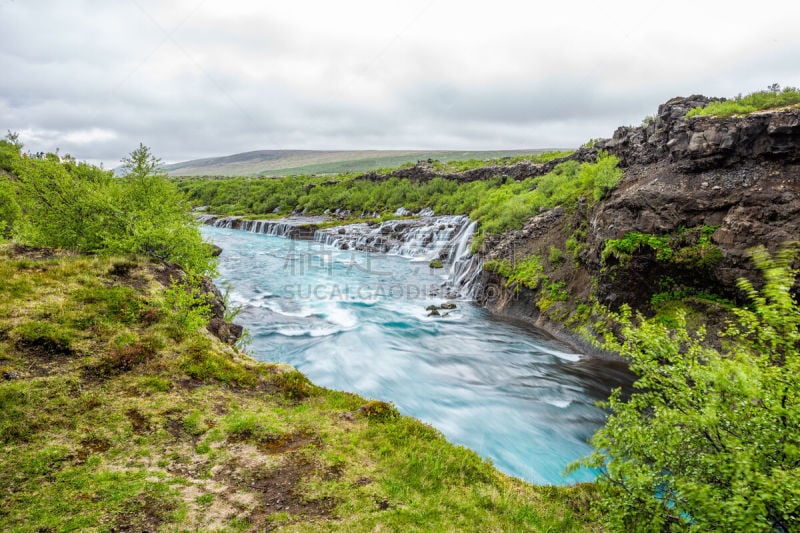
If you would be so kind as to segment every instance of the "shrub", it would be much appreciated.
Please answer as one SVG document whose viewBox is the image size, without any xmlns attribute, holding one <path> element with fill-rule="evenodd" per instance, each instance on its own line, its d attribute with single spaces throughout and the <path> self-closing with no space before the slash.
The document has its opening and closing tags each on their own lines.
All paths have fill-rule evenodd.
<svg viewBox="0 0 800 533">
<path fill-rule="evenodd" d="M 723 117 L 735 115 L 744 115 L 758 111 L 782 107 L 800 105 L 800 89 L 793 87 L 787 87 L 782 90 L 776 84 L 763 91 L 758 91 L 744 96 L 740 95 L 732 99 L 718 102 L 712 102 L 704 107 L 697 107 L 689 111 L 686 116 L 689 117 L 709 115 Z"/>
<path fill-rule="evenodd" d="M 563 261 L 563 252 L 559 248 L 555 246 L 551 246 L 548 257 L 548 262 L 552 265 L 556 265 Z"/>
<path fill-rule="evenodd" d="M 272 381 L 287 398 L 294 400 L 298 400 L 306 398 L 312 393 L 314 386 L 302 373 L 296 370 L 282 372 L 274 375 Z"/>
<path fill-rule="evenodd" d="M 720 351 L 703 343 L 704 331 L 688 332 L 684 316 L 678 315 L 675 329 L 624 310 L 613 317 L 620 336 L 606 335 L 605 348 L 625 355 L 638 379 L 628 400 L 616 389 L 606 406 L 611 412 L 606 425 L 592 437 L 596 452 L 582 464 L 598 469 L 602 514 L 611 530 L 638 531 L 792 531 L 800 528 L 800 408 L 800 307 L 790 293 L 795 280 L 792 265 L 798 249 L 783 250 L 772 258 L 763 248 L 752 253 L 766 280 L 760 292 L 744 279 L 739 286 L 751 298 L 751 308 L 733 310 L 737 320 L 727 329 L 725 349 Z"/>
<path fill-rule="evenodd" d="M 16 196 L 16 190 L 10 181 L 0 175 L 0 238 L 7 238 L 11 236 L 14 225 L 21 215 L 21 210 L 18 204 Z"/>
<path fill-rule="evenodd" d="M 115 178 L 112 173 L 83 163 L 61 163 L 58 157 L 44 159 L 16 158 L 11 165 L 18 178 L 17 188 L 20 213 L 16 215 L 6 186 L 0 185 L 0 217 L 7 232 L 9 211 L 16 220 L 13 231 L 17 240 L 28 245 L 79 250 L 85 252 L 111 254 L 143 254 L 161 261 L 176 263 L 189 272 L 200 274 L 212 272 L 215 264 L 209 248 L 205 244 L 185 199 L 172 182 L 157 174 L 151 164 L 145 162 L 133 168 L 125 179 Z M 148 148 L 140 146 L 137 157 L 150 156 Z"/>
<path fill-rule="evenodd" d="M 396 407 L 390 403 L 376 400 L 372 400 L 361 406 L 358 411 L 364 416 L 369 419 L 379 421 L 388 421 L 397 419 L 400 415 Z"/>
<path fill-rule="evenodd" d="M 540 258 L 535 255 L 531 255 L 516 264 L 512 273 L 508 278 L 508 285 L 512 285 L 523 286 L 530 289 L 536 289 L 541 281 L 545 278 Z"/>
<path fill-rule="evenodd" d="M 181 340 L 201 327 L 208 323 L 211 314 L 208 294 L 202 291 L 199 281 L 186 275 L 182 280 L 173 282 L 164 292 L 160 304 L 172 337 L 177 340 Z"/>
</svg>

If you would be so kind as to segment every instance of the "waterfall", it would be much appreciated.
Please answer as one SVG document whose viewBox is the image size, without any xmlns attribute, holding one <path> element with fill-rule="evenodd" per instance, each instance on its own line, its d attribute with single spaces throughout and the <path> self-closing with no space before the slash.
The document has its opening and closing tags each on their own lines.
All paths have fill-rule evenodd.
<svg viewBox="0 0 800 533">
<path fill-rule="evenodd" d="M 442 284 L 441 293 L 443 297 L 474 299 L 479 288 L 478 278 L 482 268 L 482 261 L 479 256 L 471 254 L 470 247 L 477 225 L 464 215 L 434 216 L 425 212 L 419 219 L 391 220 L 380 223 L 358 223 L 314 231 L 313 226 L 328 219 L 324 217 L 293 216 L 285 219 L 265 220 L 247 220 L 237 216 L 197 215 L 197 220 L 203 224 L 221 228 L 233 229 L 294 239 L 313 240 L 345 250 L 382 253 L 406 257 L 419 262 L 441 261 L 446 279 Z"/>
<path fill-rule="evenodd" d="M 314 230 L 309 226 L 321 221 L 322 217 L 295 217 L 291 219 L 261 220 L 247 220 L 237 216 L 229 216 L 221 217 L 214 215 L 205 214 L 197 216 L 197 220 L 203 224 L 221 228 L 242 230 L 250 232 L 295 239 L 302 239 L 309 240 L 313 238 Z"/>
<path fill-rule="evenodd" d="M 464 215 L 456 216 L 425 216 L 418 219 L 404 220 L 392 220 L 377 224 L 361 223 L 319 230 L 314 234 L 314 240 L 346 250 L 383 253 L 405 257 L 422 262 L 441 260 L 447 280 L 442 284 L 442 295 L 454 298 L 473 298 L 478 288 L 477 279 L 481 271 L 482 262 L 478 256 L 471 254 L 470 246 L 477 224 Z"/>
</svg>

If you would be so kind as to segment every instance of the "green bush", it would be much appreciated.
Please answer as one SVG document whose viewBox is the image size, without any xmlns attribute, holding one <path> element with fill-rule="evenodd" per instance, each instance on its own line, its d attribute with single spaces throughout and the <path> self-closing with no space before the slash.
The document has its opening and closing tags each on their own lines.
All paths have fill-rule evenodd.
<svg viewBox="0 0 800 533">
<path fill-rule="evenodd" d="M 725 117 L 735 115 L 744 115 L 758 111 L 783 107 L 800 105 L 800 89 L 793 87 L 786 87 L 781 91 L 778 86 L 774 85 L 767 90 L 754 92 L 745 96 L 740 95 L 732 99 L 719 102 L 713 102 L 704 107 L 696 107 L 687 113 L 686 117 L 703 116 L 714 116 Z"/>
<path fill-rule="evenodd" d="M 713 268 L 722 258 L 722 253 L 718 246 L 712 243 L 711 237 L 718 226 L 699 226 L 694 228 L 683 228 L 674 233 L 660 236 L 635 232 L 626 233 L 621 239 L 609 239 L 604 245 L 601 257 L 603 264 L 612 256 L 622 265 L 629 263 L 634 253 L 644 248 L 648 248 L 654 252 L 657 261 L 667 262 L 688 268 L 703 269 Z"/>
<path fill-rule="evenodd" d="M 159 260 L 175 263 L 190 272 L 199 274 L 213 272 L 214 262 L 209 249 L 204 243 L 186 200 L 173 183 L 155 173 L 149 149 L 140 145 L 126 161 L 130 171 L 125 178 L 115 178 L 112 173 L 83 163 L 60 162 L 58 157 L 41 159 L 16 157 L 11 165 L 18 179 L 15 184 L 20 211 L 18 215 L 8 199 L 14 197 L 0 181 L 0 220 L 6 221 L 3 228 L 8 228 L 7 219 L 14 218 L 14 239 L 28 245 L 78 250 L 84 252 L 110 254 L 144 254 Z"/>
<path fill-rule="evenodd" d="M 563 253 L 561 249 L 555 246 L 551 246 L 548 257 L 548 262 L 552 265 L 556 265 L 563 261 Z"/>
<path fill-rule="evenodd" d="M 165 289 L 160 303 L 167 324 L 174 339 L 181 340 L 201 327 L 208 323 L 211 314 L 208 294 L 203 292 L 200 286 L 200 281 L 187 277 L 179 281 L 175 281 Z"/>
<path fill-rule="evenodd" d="M 718 350 L 703 343 L 704 331 L 688 332 L 684 316 L 678 315 L 675 329 L 624 310 L 613 317 L 620 336 L 606 335 L 604 348 L 625 355 L 638 379 L 628 400 L 616 389 L 606 406 L 610 413 L 607 424 L 592 437 L 596 452 L 582 463 L 601 472 L 597 483 L 603 497 L 600 510 L 610 529 L 617 531 L 794 531 L 800 528 L 800 319 L 800 307 L 790 294 L 796 275 L 792 268 L 798 249 L 785 250 L 772 257 L 762 248 L 752 254 L 766 281 L 759 292 L 748 281 L 740 280 L 740 288 L 751 297 L 751 307 L 733 310 L 737 319 L 727 330 L 724 350 Z"/>
<path fill-rule="evenodd" d="M 482 267 L 486 270 L 495 272 L 506 279 L 506 286 L 513 287 L 517 292 L 522 286 L 531 289 L 536 289 L 542 280 L 546 279 L 541 262 L 540 258 L 534 254 L 529 256 L 514 264 L 506 259 L 494 260 L 487 260 Z"/>
<path fill-rule="evenodd" d="M 0 176 L 0 238 L 7 238 L 11 236 L 13 231 L 14 225 L 21 215 L 21 210 L 18 204 L 16 196 L 16 189 L 11 182 L 2 176 Z"/>
</svg>

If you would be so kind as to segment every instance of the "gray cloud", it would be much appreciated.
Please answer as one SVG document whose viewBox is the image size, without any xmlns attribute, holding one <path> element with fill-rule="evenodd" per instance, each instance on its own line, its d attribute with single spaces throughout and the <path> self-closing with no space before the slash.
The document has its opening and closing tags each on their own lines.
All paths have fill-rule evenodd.
<svg viewBox="0 0 800 533">
<path fill-rule="evenodd" d="M 667 5 L 628 1 L 602 4 L 571 0 L 546 5 L 502 0 L 493 3 L 417 0 L 378 3 L 365 1 L 272 3 L 268 2 L 179 0 L 175 2 L 79 0 L 75 2 L 0 0 L 0 128 L 19 131 L 31 151 L 60 149 L 77 157 L 113 165 L 141 140 L 168 161 L 271 148 L 339 149 L 382 148 L 496 149 L 575 146 L 592 137 L 609 136 L 617 125 L 637 123 L 669 97 L 700 92 L 724 97 L 759 89 L 773 82 L 800 86 L 796 59 L 800 54 L 795 24 L 800 18 L 800 5 L 782 5 L 780 18 L 761 10 L 744 16 L 727 3 L 675 0 Z"/>
</svg>

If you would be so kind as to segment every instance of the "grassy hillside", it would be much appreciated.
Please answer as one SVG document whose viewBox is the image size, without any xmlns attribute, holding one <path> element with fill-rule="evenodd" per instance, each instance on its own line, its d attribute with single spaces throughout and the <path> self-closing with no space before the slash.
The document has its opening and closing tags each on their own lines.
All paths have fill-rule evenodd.
<svg viewBox="0 0 800 533">
<path fill-rule="evenodd" d="M 213 158 L 208 158 L 167 165 L 162 168 L 170 176 L 281 176 L 311 174 L 333 174 L 357 172 L 366 172 L 383 168 L 396 167 L 421 160 L 433 159 L 445 162 L 510 157 L 542 153 L 546 150 L 472 151 L 428 151 L 372 150 L 348 151 L 282 150 L 263 150 Z"/>
<path fill-rule="evenodd" d="M 210 336 L 192 320 L 198 310 L 186 306 L 183 287 L 168 288 L 177 270 L 143 258 L 91 257 L 7 244 L 0 247 L 0 492 L 0 531 L 242 531 L 275 529 L 293 531 L 585 531 L 597 529 L 587 518 L 587 507 L 594 498 L 592 484 L 566 488 L 535 487 L 501 474 L 471 451 L 449 444 L 437 431 L 415 420 L 398 415 L 393 406 L 314 386 L 289 366 L 257 362 Z"/>
</svg>

